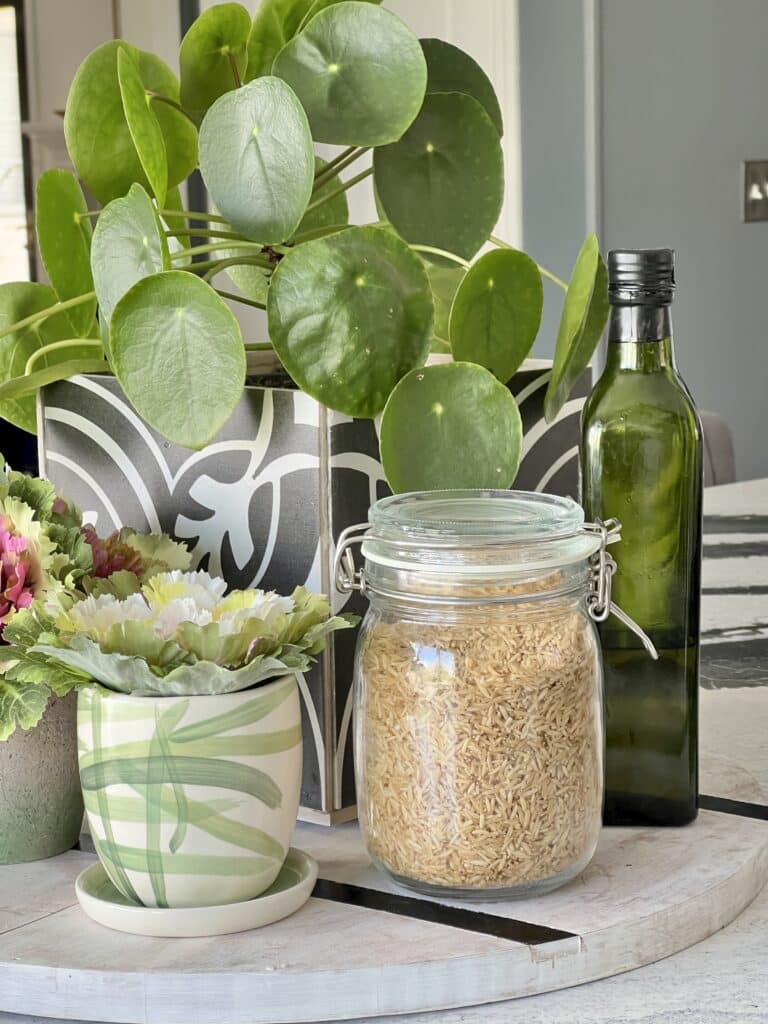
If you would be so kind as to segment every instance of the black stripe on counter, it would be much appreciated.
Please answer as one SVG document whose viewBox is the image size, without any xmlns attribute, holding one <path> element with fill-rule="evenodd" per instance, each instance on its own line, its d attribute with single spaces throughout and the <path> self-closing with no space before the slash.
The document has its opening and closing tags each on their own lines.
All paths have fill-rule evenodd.
<svg viewBox="0 0 768 1024">
<path fill-rule="evenodd" d="M 702 809 L 755 819 L 768 821 L 768 806 L 764 805 L 705 795 L 700 795 L 698 799 L 698 806 Z"/>
<path fill-rule="evenodd" d="M 746 515 L 742 516 L 705 516 L 703 522 L 703 529 L 705 534 L 736 534 L 763 533 L 768 534 L 768 516 L 758 515 Z"/>
<path fill-rule="evenodd" d="M 703 549 L 703 559 L 743 558 L 750 557 L 768 557 L 768 541 L 762 541 L 726 543 L 706 544 L 706 537 Z"/>
<path fill-rule="evenodd" d="M 539 945 L 564 939 L 577 937 L 574 933 L 519 920 L 505 918 L 484 912 L 459 908 L 400 894 L 395 894 L 319 878 L 312 893 L 313 897 L 466 930 L 529 945 Z"/>
<path fill-rule="evenodd" d="M 702 587 L 702 595 L 732 595 L 755 596 L 768 595 L 768 585 L 750 585 L 748 586 L 724 586 Z"/>
</svg>

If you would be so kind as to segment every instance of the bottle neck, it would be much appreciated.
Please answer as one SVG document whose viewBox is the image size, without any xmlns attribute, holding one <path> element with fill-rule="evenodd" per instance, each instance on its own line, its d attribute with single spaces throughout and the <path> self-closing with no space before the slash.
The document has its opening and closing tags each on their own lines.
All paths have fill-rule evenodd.
<svg viewBox="0 0 768 1024">
<path fill-rule="evenodd" d="M 655 342 L 671 338 L 672 334 L 670 306 L 666 304 L 657 306 L 649 305 L 615 305 L 611 307 L 608 338 L 610 342 Z"/>
<path fill-rule="evenodd" d="M 607 367 L 648 372 L 668 367 L 674 370 L 675 366 L 670 309 L 669 305 L 617 305 L 611 307 L 608 338 Z"/>
</svg>

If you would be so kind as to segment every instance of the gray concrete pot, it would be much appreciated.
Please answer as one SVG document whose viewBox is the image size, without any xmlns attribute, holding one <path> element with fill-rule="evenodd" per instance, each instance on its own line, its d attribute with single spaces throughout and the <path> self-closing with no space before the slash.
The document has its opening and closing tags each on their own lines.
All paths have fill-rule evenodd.
<svg viewBox="0 0 768 1024">
<path fill-rule="evenodd" d="M 83 804 L 78 771 L 76 719 L 77 698 L 74 692 L 63 698 L 52 698 L 40 723 L 29 731 L 17 729 L 6 742 L 0 742 L 0 864 L 18 863 L 51 857 L 72 848 L 78 839 L 83 817 Z"/>
</svg>

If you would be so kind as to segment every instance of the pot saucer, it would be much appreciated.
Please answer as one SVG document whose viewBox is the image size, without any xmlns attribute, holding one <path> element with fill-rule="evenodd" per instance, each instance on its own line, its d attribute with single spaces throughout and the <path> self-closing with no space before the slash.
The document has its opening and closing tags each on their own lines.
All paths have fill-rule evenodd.
<svg viewBox="0 0 768 1024">
<path fill-rule="evenodd" d="M 311 894 L 318 874 L 317 861 L 302 851 L 292 847 L 276 880 L 261 896 L 243 902 L 198 908 L 161 909 L 139 906 L 128 901 L 113 885 L 100 862 L 91 865 L 80 873 L 76 881 L 76 892 L 79 903 L 86 914 L 98 923 L 113 929 L 134 934 L 159 937 L 204 937 L 238 932 L 262 927 L 287 917 L 303 906 Z"/>
</svg>

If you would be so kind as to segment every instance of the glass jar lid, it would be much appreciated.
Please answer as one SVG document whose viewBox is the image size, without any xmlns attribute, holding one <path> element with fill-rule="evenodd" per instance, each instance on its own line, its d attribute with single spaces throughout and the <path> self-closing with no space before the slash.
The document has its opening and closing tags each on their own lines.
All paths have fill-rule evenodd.
<svg viewBox="0 0 768 1024">
<path fill-rule="evenodd" d="M 452 574 L 524 574 L 528 572 L 559 568 L 586 561 L 601 548 L 601 538 L 586 527 L 582 507 L 569 498 L 531 492 L 498 490 L 448 490 L 400 494 L 379 500 L 370 510 L 370 528 L 362 541 L 362 553 L 367 562 L 387 568 L 439 573 L 449 569 Z"/>
</svg>

